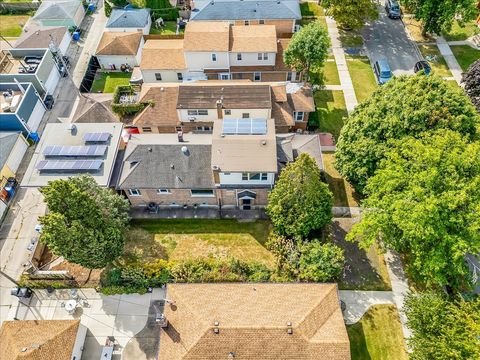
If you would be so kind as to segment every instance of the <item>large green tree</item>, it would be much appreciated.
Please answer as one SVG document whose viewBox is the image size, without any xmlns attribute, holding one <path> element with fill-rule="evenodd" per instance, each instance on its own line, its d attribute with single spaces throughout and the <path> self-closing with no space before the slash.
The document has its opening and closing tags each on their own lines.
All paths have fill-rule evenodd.
<svg viewBox="0 0 480 360">
<path fill-rule="evenodd" d="M 414 278 L 430 285 L 458 288 L 464 285 L 469 277 L 469 273 L 464 256 L 469 253 L 478 254 L 480 249 L 480 141 L 468 142 L 462 134 L 451 130 L 441 129 L 431 133 L 427 133 L 421 138 L 407 137 L 392 142 L 392 148 L 387 151 L 375 175 L 369 179 L 365 191 L 368 196 L 363 203 L 364 211 L 361 222 L 355 225 L 347 236 L 349 240 L 359 239 L 366 249 L 379 239 L 388 247 L 396 250 L 406 255 L 408 269 Z"/>
<path fill-rule="evenodd" d="M 320 3 L 326 10 L 326 14 L 333 17 L 338 24 L 342 27 L 352 29 L 359 29 L 363 27 L 366 22 L 377 19 L 378 17 L 378 13 L 377 4 L 371 0 L 321 0 Z"/>
<path fill-rule="evenodd" d="M 458 131 L 469 139 L 473 138 L 477 133 L 480 119 L 470 101 L 461 88 L 455 88 L 439 77 L 418 75 L 395 78 L 375 91 L 371 97 L 357 106 L 353 114 L 348 119 L 341 131 L 337 145 L 336 160 L 336 167 L 343 176 L 355 187 L 358 192 L 362 193 L 368 179 L 373 175 L 389 146 L 388 139 L 399 139 L 409 135 L 417 137 L 424 132 L 439 128 L 446 128 Z"/>
<path fill-rule="evenodd" d="M 478 112 L 480 112 L 480 59 L 470 65 L 466 72 L 462 76 L 462 81 L 464 84 L 464 89 L 470 98 L 472 102 L 476 107 Z"/>
<path fill-rule="evenodd" d="M 126 200 L 109 189 L 99 187 L 91 176 L 84 175 L 63 180 L 56 180 L 51 182 L 45 187 L 40 190 L 44 196 L 48 209 L 48 214 L 40 218 L 40 223 L 43 225 L 41 239 L 55 255 L 63 256 L 67 260 L 91 269 L 102 268 L 119 256 L 122 252 L 124 244 L 124 232 L 128 225 L 128 212 L 129 206 Z"/>
<path fill-rule="evenodd" d="M 340 277 L 345 263 L 344 250 L 336 245 L 329 243 L 322 243 L 317 240 L 313 240 L 300 244 L 299 273 L 300 280 L 319 282 L 335 281 Z"/>
<path fill-rule="evenodd" d="M 480 297 L 473 301 L 467 302 L 460 299 L 451 301 L 439 294 L 429 293 L 423 294 L 412 294 L 407 296 L 404 306 L 404 310 L 408 319 L 407 326 L 412 330 L 412 335 L 408 342 L 412 351 L 408 357 L 413 360 L 455 360 L 480 359 Z"/>
<path fill-rule="evenodd" d="M 444 31 L 449 31 L 451 28 L 454 20 L 456 19 L 460 21 L 460 23 L 469 21 L 474 19 L 478 13 L 476 6 L 478 2 L 477 0 L 403 0 L 402 2 L 414 15 L 417 20 L 422 20 L 424 25 L 423 30 L 424 34 L 429 32 L 439 34 Z"/>
<path fill-rule="evenodd" d="M 315 21 L 301 28 L 299 32 L 295 33 L 284 52 L 284 61 L 286 65 L 294 68 L 299 72 L 305 72 L 306 76 L 309 77 L 311 67 L 321 67 L 325 61 L 328 55 L 328 50 L 330 46 L 330 39 L 327 30 L 319 21 Z"/>
<path fill-rule="evenodd" d="M 269 195 L 267 211 L 277 231 L 281 234 L 292 236 L 306 237 L 312 230 L 320 229 L 330 221 L 332 217 L 332 213 L 331 208 L 333 204 L 333 197 L 327 185 L 321 181 L 319 168 L 312 157 L 304 153 L 299 156 L 294 162 L 288 164 L 281 172 L 278 180 L 274 188 Z"/>
</svg>

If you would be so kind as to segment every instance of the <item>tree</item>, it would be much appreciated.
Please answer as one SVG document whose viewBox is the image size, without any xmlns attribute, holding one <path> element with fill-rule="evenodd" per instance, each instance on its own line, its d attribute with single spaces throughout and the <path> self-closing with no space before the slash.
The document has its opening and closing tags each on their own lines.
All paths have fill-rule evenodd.
<svg viewBox="0 0 480 360">
<path fill-rule="evenodd" d="M 332 281 L 338 278 L 342 273 L 345 261 L 343 249 L 333 244 L 327 243 L 323 244 L 317 240 L 310 241 L 300 245 L 299 274 L 299 278 L 302 280 L 318 282 L 323 282 Z"/>
<path fill-rule="evenodd" d="M 406 297 L 404 308 L 407 318 L 407 326 L 412 330 L 412 335 L 408 341 L 411 351 L 409 358 L 413 360 L 449 360 L 480 359 L 480 297 L 473 301 L 467 302 L 461 299 L 450 301 L 439 294 L 429 293 L 422 294 L 411 294 Z"/>
<path fill-rule="evenodd" d="M 71 177 L 67 180 L 56 180 L 51 182 L 45 187 L 40 190 L 44 196 L 48 209 L 48 214 L 40 218 L 40 223 L 43 225 L 41 239 L 55 255 L 63 256 L 68 261 L 93 269 L 102 268 L 119 256 L 122 252 L 124 244 L 124 232 L 128 225 L 128 212 L 129 206 L 127 201 L 109 189 L 99 187 L 91 176 L 86 176 Z"/>
<path fill-rule="evenodd" d="M 130 3 L 133 7 L 138 8 L 145 8 L 146 6 L 146 0 L 129 0 Z"/>
<path fill-rule="evenodd" d="M 363 27 L 366 22 L 378 19 L 378 11 L 376 3 L 371 0 L 321 0 L 321 4 L 326 10 L 326 14 L 333 17 L 338 24 L 342 27 L 350 29 L 359 29 Z"/>
<path fill-rule="evenodd" d="M 278 233 L 289 236 L 305 237 L 313 230 L 320 229 L 330 221 L 332 217 L 332 213 L 331 208 L 333 204 L 333 197 L 327 185 L 320 180 L 320 171 L 314 159 L 307 154 L 303 153 L 297 158 L 295 162 L 290 163 L 283 169 L 275 186 L 269 195 L 268 199 L 267 212 L 271 219 Z"/>
<path fill-rule="evenodd" d="M 330 39 L 326 29 L 320 22 L 316 21 L 301 28 L 299 32 L 295 33 L 288 45 L 288 46 L 284 53 L 284 61 L 287 66 L 295 68 L 298 72 L 304 71 L 308 78 L 310 71 L 311 67 L 321 67 L 325 61 L 328 55 L 328 50 L 330 46 Z"/>
<path fill-rule="evenodd" d="M 470 98 L 472 102 L 476 107 L 478 112 L 480 112 L 480 59 L 470 65 L 470 66 L 462 77 L 462 82 L 465 84 L 464 89 L 467 94 Z"/>
<path fill-rule="evenodd" d="M 359 239 L 363 247 L 368 248 L 379 238 L 388 248 L 392 248 L 406 255 L 408 269 L 414 279 L 422 281 L 428 286 L 446 286 L 450 288 L 462 288 L 470 277 L 464 256 L 469 253 L 478 254 L 480 250 L 480 142 L 469 142 L 459 132 L 442 129 L 432 133 L 424 134 L 423 138 L 406 137 L 400 140 L 393 141 L 392 148 L 388 150 L 375 175 L 369 179 L 364 192 L 369 196 L 362 204 L 365 210 L 361 222 L 355 225 L 346 238 L 352 241 Z"/>
<path fill-rule="evenodd" d="M 475 19 L 477 13 L 476 6 L 478 2 L 477 0 L 403 0 L 402 4 L 413 12 L 415 19 L 423 21 L 423 33 L 433 33 L 440 34 L 441 32 L 450 30 L 455 19 L 460 20 L 461 23 Z"/>
<path fill-rule="evenodd" d="M 405 136 L 421 136 L 423 132 L 439 128 L 446 128 L 458 131 L 469 139 L 476 136 L 480 121 L 479 116 L 462 89 L 453 87 L 441 78 L 434 76 L 417 75 L 413 76 L 395 78 L 375 91 L 371 97 L 357 106 L 353 114 L 348 119 L 341 131 L 337 145 L 336 160 L 336 167 L 343 176 L 355 187 L 358 192 L 362 194 L 368 178 L 374 174 L 380 161 L 388 149 L 389 145 L 388 139 L 400 139 Z"/>
</svg>

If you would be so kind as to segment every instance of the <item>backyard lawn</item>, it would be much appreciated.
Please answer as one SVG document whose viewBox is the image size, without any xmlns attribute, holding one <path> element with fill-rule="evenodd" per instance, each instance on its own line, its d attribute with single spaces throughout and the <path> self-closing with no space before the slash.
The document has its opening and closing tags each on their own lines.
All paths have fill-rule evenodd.
<svg viewBox="0 0 480 360">
<path fill-rule="evenodd" d="M 131 229 L 128 233 L 123 257 L 126 262 L 140 260 L 146 262 L 161 258 L 171 260 L 183 260 L 199 258 L 224 258 L 233 257 L 244 261 L 261 262 L 268 266 L 274 267 L 274 256 L 263 245 L 267 238 L 270 228 L 269 221 L 241 222 L 234 220 L 185 219 L 156 219 L 154 220 L 138 220 L 133 222 Z"/>
<path fill-rule="evenodd" d="M 150 34 L 171 35 L 175 35 L 176 33 L 176 21 L 165 21 L 165 25 L 163 28 L 157 29 L 152 23 L 152 26 L 150 30 Z M 180 34 L 184 33 L 184 29 L 180 29 L 179 32 Z"/>
<path fill-rule="evenodd" d="M 456 21 L 453 22 L 452 29 L 448 32 L 443 34 L 444 38 L 448 41 L 458 41 L 465 40 L 474 35 L 480 32 L 480 29 L 476 25 L 474 21 L 468 23 L 462 26 Z"/>
<path fill-rule="evenodd" d="M 307 17 L 313 16 L 317 17 L 325 15 L 324 10 L 321 6 L 316 3 L 308 2 L 304 3 L 300 4 L 301 15 L 304 16 L 309 16 Z"/>
<path fill-rule="evenodd" d="M 26 15 L 0 15 L 0 35 L 7 37 L 19 37 L 22 32 L 22 28 L 26 23 L 30 16 Z"/>
<path fill-rule="evenodd" d="M 345 101 L 342 90 L 319 90 L 315 92 L 314 97 L 317 111 L 312 115 L 310 120 L 312 124 L 316 121 L 317 122 L 318 130 L 322 132 L 326 132 L 331 133 L 337 140 L 344 123 L 344 119 L 348 114 L 346 110 Z"/>
<path fill-rule="evenodd" d="M 432 69 L 433 73 L 442 77 L 451 77 L 452 75 L 444 58 L 441 54 L 437 46 L 435 45 L 419 45 L 419 49 L 423 56 L 427 58 L 429 56 L 434 56 L 437 58 L 429 63 Z"/>
<path fill-rule="evenodd" d="M 350 340 L 351 358 L 357 360 L 407 360 L 408 358 L 404 345 L 402 329 L 395 305 L 375 305 L 369 309 L 358 323 L 347 326 L 347 329 Z"/>
<path fill-rule="evenodd" d="M 451 49 L 463 71 L 466 71 L 471 64 L 480 58 L 480 50 L 477 50 L 467 45 L 461 45 L 457 46 L 451 46 Z"/>
<path fill-rule="evenodd" d="M 347 64 L 349 71 L 353 84 L 356 96 L 359 103 L 363 101 L 369 97 L 377 87 L 377 82 L 371 66 L 369 60 L 357 59 L 347 59 Z"/>
<path fill-rule="evenodd" d="M 114 92 L 117 86 L 125 85 L 129 85 L 129 81 L 132 74 L 129 72 L 126 73 L 122 72 L 97 72 L 95 79 L 92 85 L 91 92 L 95 92 L 112 93 Z"/>
<path fill-rule="evenodd" d="M 325 172 L 330 189 L 334 195 L 334 206 L 354 207 L 359 206 L 358 201 L 358 197 L 354 190 L 348 182 L 344 179 L 342 177 L 334 167 L 335 156 L 334 153 L 323 153 L 322 155 L 325 168 Z"/>
</svg>

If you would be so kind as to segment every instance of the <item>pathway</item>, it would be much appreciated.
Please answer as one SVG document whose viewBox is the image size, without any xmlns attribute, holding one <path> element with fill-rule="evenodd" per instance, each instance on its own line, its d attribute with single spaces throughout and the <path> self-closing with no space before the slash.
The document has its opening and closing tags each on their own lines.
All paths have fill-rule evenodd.
<svg viewBox="0 0 480 360">
<path fill-rule="evenodd" d="M 349 114 L 353 111 L 355 107 L 358 103 L 355 93 L 351 77 L 350 76 L 348 68 L 344 50 L 341 43 L 340 38 L 339 32 L 335 20 L 329 16 L 325 17 L 327 25 L 328 32 L 331 40 L 332 46 L 332 50 L 338 70 L 341 85 L 341 89 L 344 93 L 346 108 Z"/>
<path fill-rule="evenodd" d="M 456 82 L 460 85 L 462 77 L 462 70 L 451 49 L 448 42 L 441 36 L 436 39 L 437 46 L 441 54 L 444 58 Z"/>
<path fill-rule="evenodd" d="M 339 298 L 346 304 L 346 309 L 344 312 L 344 317 L 346 324 L 353 324 L 359 321 L 365 313 L 371 306 L 381 304 L 395 304 L 394 299 L 394 295 L 392 291 L 375 291 L 339 290 Z"/>
</svg>

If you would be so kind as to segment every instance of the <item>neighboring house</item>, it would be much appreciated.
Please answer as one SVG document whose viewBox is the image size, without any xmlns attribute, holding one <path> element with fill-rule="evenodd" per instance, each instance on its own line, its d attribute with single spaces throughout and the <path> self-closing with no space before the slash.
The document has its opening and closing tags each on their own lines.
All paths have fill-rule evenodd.
<svg viewBox="0 0 480 360">
<path fill-rule="evenodd" d="M 85 15 L 85 10 L 81 0 L 43 0 L 32 19 L 35 21 L 44 26 L 64 26 L 68 27 L 77 26 L 79 27 Z"/>
<path fill-rule="evenodd" d="M 150 9 L 113 9 L 105 27 L 105 31 L 126 32 L 132 32 L 141 31 L 144 35 L 148 35 L 150 31 L 151 24 Z"/>
<path fill-rule="evenodd" d="M 190 21 L 228 21 L 235 25 L 243 26 L 258 25 L 274 25 L 278 36 L 294 33 L 296 21 L 301 19 L 302 17 L 298 0 L 199 0 L 195 0 L 193 4 Z"/>
<path fill-rule="evenodd" d="M 101 67 L 106 70 L 120 70 L 122 65 L 133 67 L 140 65 L 142 54 L 142 50 L 144 43 L 142 32 L 138 31 L 134 32 L 115 32 L 104 32 L 98 46 L 95 54 Z"/>
<path fill-rule="evenodd" d="M 61 76 L 58 66 L 58 61 L 56 57 L 49 49 L 19 48 L 4 50 L 0 53 L 0 83 L 12 83 L 17 81 L 23 83 L 32 83 L 38 93 L 42 99 L 48 94 L 53 94 Z"/>
<path fill-rule="evenodd" d="M 31 83 L 0 83 L 0 131 L 21 131 L 26 137 L 29 133 L 36 132 L 43 116 L 46 110 L 44 105 L 35 88 Z"/>
<path fill-rule="evenodd" d="M 86 327 L 80 323 L 80 320 L 16 320 L 14 321 L 4 321 L 0 330 L 0 346 L 2 359 L 15 360 L 41 360 L 45 359 L 54 360 L 79 360 L 81 357 L 87 331 Z"/>
<path fill-rule="evenodd" d="M 138 128 L 140 132 L 169 133 L 178 131 L 189 132 L 211 132 L 218 119 L 255 118 L 274 119 L 277 133 L 284 133 L 300 129 L 305 130 L 308 123 L 309 113 L 315 111 L 314 103 L 311 88 L 300 83 L 257 83 L 246 81 L 200 81 L 193 83 L 176 84 L 172 83 L 149 85 L 143 85 L 139 98 L 139 102 L 152 102 L 127 125 Z"/>
<path fill-rule="evenodd" d="M 123 127 L 122 123 L 50 123 L 46 125 L 41 139 L 36 148 L 34 154 L 21 183 L 21 187 L 39 187 L 46 186 L 49 181 L 66 178 L 73 176 L 86 173 L 91 175 L 101 187 L 110 187 L 117 154 L 123 144 L 121 137 Z"/>
<path fill-rule="evenodd" d="M 32 48 L 36 49 L 43 48 L 50 48 L 53 42 L 63 55 L 65 55 L 71 40 L 71 37 L 67 27 L 63 26 L 54 26 L 48 27 L 35 25 L 33 22 L 24 27 L 22 35 L 15 41 L 15 48 Z M 56 51 L 53 48 L 51 50 Z"/>
<path fill-rule="evenodd" d="M 166 294 L 167 301 L 163 312 L 168 324 L 160 329 L 160 346 L 158 360 L 186 359 L 193 360 L 209 359 L 213 360 L 236 359 L 288 359 L 351 360 L 349 339 L 343 318 L 336 284 L 300 283 L 242 283 L 222 284 L 168 284 Z"/>
<path fill-rule="evenodd" d="M 248 80 L 256 82 L 279 81 L 288 81 L 292 82 L 301 81 L 303 75 L 286 66 L 283 61 L 283 53 L 291 39 L 277 38 L 274 25 L 238 26 L 233 26 L 226 22 L 189 22 L 186 27 L 184 39 L 147 40 L 140 66 L 144 83 L 159 82 L 186 82 L 199 79 L 220 80 Z"/>
<path fill-rule="evenodd" d="M 76 123 L 119 122 L 119 120 L 111 110 L 111 103 L 113 99 L 113 94 L 109 93 L 90 93 L 78 98 L 75 106 L 71 113 L 71 117 L 69 118 L 69 122 Z"/>
</svg>

